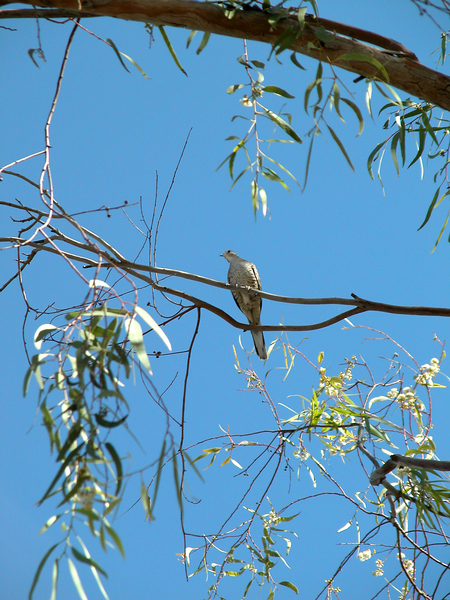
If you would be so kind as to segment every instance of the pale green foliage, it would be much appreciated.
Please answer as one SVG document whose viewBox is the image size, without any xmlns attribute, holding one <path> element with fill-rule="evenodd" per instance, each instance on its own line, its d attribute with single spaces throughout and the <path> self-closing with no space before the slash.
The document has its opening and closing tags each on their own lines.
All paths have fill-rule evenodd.
<svg viewBox="0 0 450 600">
<path fill-rule="evenodd" d="M 54 562 L 52 585 L 52 598 L 56 597 L 59 563 L 62 557 L 67 558 L 70 575 L 81 599 L 86 597 L 77 567 L 72 559 L 90 567 L 103 597 L 108 598 L 98 574 L 107 574 L 91 556 L 86 545 L 77 532 L 80 525 L 87 527 L 91 534 L 99 540 L 104 550 L 113 545 L 124 555 L 124 551 L 120 538 L 109 522 L 109 517 L 118 507 L 122 498 L 124 478 L 123 461 L 111 441 L 113 430 L 118 427 L 125 427 L 130 408 L 123 394 L 124 386 L 122 379 L 127 379 L 132 372 L 134 351 L 139 362 L 147 372 L 151 373 L 150 366 L 144 344 L 142 329 L 136 319 L 136 314 L 156 332 L 170 349 L 170 343 L 165 334 L 146 311 L 138 307 L 133 311 L 109 308 L 106 303 L 97 307 L 92 303 L 92 308 L 66 314 L 67 324 L 59 327 L 49 324 L 40 326 L 36 332 L 34 342 L 39 351 L 43 342 L 50 348 L 47 352 L 35 355 L 25 378 L 24 394 L 28 389 L 33 373 L 40 389 L 39 404 L 43 422 L 49 436 L 51 452 L 56 454 L 57 471 L 39 503 L 58 496 L 60 512 L 50 517 L 42 529 L 42 534 L 56 523 L 62 523 L 62 540 L 51 547 L 40 563 L 30 591 L 31 598 L 44 565 L 51 555 L 59 550 Z M 109 287 L 104 282 L 94 281 L 89 285 L 93 289 Z M 146 504 L 147 516 L 151 516 L 150 503 Z"/>
<path fill-rule="evenodd" d="M 381 488 L 378 494 L 368 481 L 366 473 L 388 459 L 391 454 L 436 459 L 437 450 L 432 435 L 432 390 L 446 387 L 436 382 L 445 353 L 441 346 L 441 356 L 421 365 L 387 335 L 375 332 L 382 339 L 391 343 L 395 352 L 385 365 L 379 378 L 365 361 L 355 356 L 345 360 L 343 367 L 336 373 L 324 367 L 325 354 L 321 351 L 315 363 L 281 338 L 271 352 L 283 353 L 286 373 L 295 378 L 294 360 L 305 360 L 304 365 L 316 371 L 317 383 L 310 396 L 291 396 L 288 404 L 275 405 L 270 396 L 270 377 L 263 382 L 252 368 L 242 368 L 236 351 L 236 369 L 246 380 L 248 389 L 262 396 L 270 408 L 279 435 L 273 437 L 274 431 L 237 439 L 230 433 L 222 446 L 204 448 L 194 461 L 208 459 L 205 470 L 211 467 L 220 454 L 229 453 L 229 457 L 221 460 L 220 467 L 238 466 L 247 475 L 266 452 L 273 452 L 272 482 L 282 462 L 299 477 L 306 471 L 318 495 L 325 493 L 330 482 L 335 493 L 346 500 L 350 519 L 338 531 L 354 532 L 355 540 L 343 564 L 356 552 L 360 561 L 369 561 L 376 553 L 380 555 L 370 573 L 380 578 L 388 567 L 391 573 L 401 561 L 401 570 L 389 585 L 392 594 L 396 588 L 393 581 L 403 573 L 408 576 L 402 587 L 402 597 L 409 598 L 419 570 L 423 582 L 433 583 L 433 575 L 428 576 L 427 567 L 431 555 L 445 567 L 445 559 L 437 549 L 431 550 L 428 542 L 437 545 L 450 518 L 449 477 L 442 472 L 400 467 L 388 476 L 390 488 Z M 277 536 L 286 542 L 288 556 L 294 532 L 280 528 L 280 524 L 294 518 L 296 514 L 283 517 L 294 505 L 311 497 L 307 489 L 304 496 L 284 506 L 261 516 L 258 509 L 266 499 L 262 497 L 255 512 L 249 509 L 253 516 L 237 527 L 208 539 L 202 547 L 190 548 L 190 556 L 200 551 L 202 556 L 194 575 L 206 570 L 215 574 L 216 580 L 209 590 L 209 597 L 215 597 L 223 577 L 247 577 L 244 598 L 252 584 L 269 585 L 269 597 L 274 597 L 280 584 L 296 591 L 299 581 L 276 583 L 273 570 L 280 561 L 287 564 L 279 550 L 274 547 Z M 332 461 L 338 458 L 344 462 L 357 453 L 364 466 L 365 491 L 347 491 L 348 483 L 337 482 L 332 475 Z M 397 564 L 392 554 L 397 545 L 395 541 L 397 534 L 403 548 L 415 547 L 416 555 L 402 555 Z M 338 593 L 339 589 L 333 584 L 342 567 L 338 567 L 322 592 Z M 248 543 L 256 538 L 254 517 L 258 515 L 263 531 L 260 544 Z M 385 527 L 394 527 L 395 533 L 391 548 L 387 540 Z M 240 563 L 239 570 L 229 571 L 229 563 Z M 233 545 L 227 549 L 227 539 L 233 531 Z M 360 461 L 355 459 L 347 463 L 353 470 Z M 278 414 L 281 409 L 289 414 L 283 419 Z M 225 557 L 216 563 L 217 552 Z M 370 541 L 370 548 L 363 547 Z"/>
<path fill-rule="evenodd" d="M 244 137 L 232 136 L 226 138 L 236 144 L 231 153 L 221 164 L 220 167 L 228 163 L 230 175 L 233 181 L 232 188 L 249 170 L 252 175 L 251 183 L 252 203 L 255 214 L 261 203 L 264 216 L 267 212 L 267 193 L 260 183 L 260 176 L 279 184 L 287 191 L 291 191 L 286 182 L 286 175 L 300 187 L 296 177 L 285 167 L 268 154 L 274 143 L 302 143 L 303 141 L 292 126 L 292 115 L 288 113 L 275 112 L 262 104 L 262 99 L 265 94 L 270 93 L 288 100 L 294 98 L 289 92 L 275 85 L 263 86 L 265 64 L 257 60 L 249 60 L 246 53 L 237 60 L 244 66 L 249 80 L 247 84 L 234 84 L 228 87 L 227 91 L 230 95 L 248 86 L 249 92 L 244 94 L 240 101 L 243 106 L 252 110 L 252 116 L 236 115 L 233 121 L 238 117 L 249 122 L 249 126 Z M 364 121 L 360 110 L 351 98 L 341 96 L 338 78 L 333 69 L 331 77 L 323 77 L 323 64 L 319 63 L 315 79 L 306 88 L 304 96 L 304 108 L 307 115 L 311 110 L 314 125 L 307 135 L 310 140 L 306 161 L 303 188 L 306 186 L 313 146 L 315 138 L 322 133 L 322 127 L 325 127 L 340 150 L 350 167 L 354 170 L 351 159 L 338 135 L 328 122 L 324 112 L 326 108 L 334 109 L 340 120 L 345 123 L 341 107 L 343 103 L 351 109 L 358 120 L 359 126 L 358 136 L 363 132 Z M 268 119 L 275 126 L 275 130 L 270 137 L 262 137 L 260 130 L 263 119 Z M 244 155 L 247 165 L 236 176 L 234 170 L 237 155 Z M 276 56 L 288 47 L 290 40 L 288 44 L 280 43 L 275 45 Z M 275 133 L 278 128 L 291 139 L 276 139 Z M 248 145 L 251 140 L 255 145 L 254 159 Z M 303 68 L 292 53 L 290 58 L 297 67 Z M 328 88 L 324 94 L 324 85 Z M 313 91 L 316 97 L 312 99 Z M 267 151 L 262 149 L 267 145 Z M 270 162 L 274 166 L 267 166 Z"/>
<path fill-rule="evenodd" d="M 413 158 L 406 167 L 410 168 L 417 162 L 420 166 L 421 178 L 424 174 L 423 158 L 435 161 L 439 166 L 434 175 L 434 181 L 437 187 L 423 222 L 419 229 L 425 226 L 434 211 L 450 193 L 450 188 L 448 182 L 448 170 L 450 162 L 450 120 L 444 117 L 443 112 L 429 103 L 419 102 L 414 102 L 409 99 L 402 101 L 398 98 L 390 101 L 380 109 L 380 114 L 389 110 L 389 116 L 382 128 L 393 131 L 384 141 L 379 143 L 368 157 L 367 166 L 370 175 L 373 179 L 373 163 L 378 161 L 378 178 L 382 186 L 381 169 L 385 151 L 389 147 L 392 160 L 398 174 L 400 174 L 398 151 L 402 167 L 407 163 L 407 140 L 410 140 L 409 145 L 413 144 Z M 435 249 L 447 225 L 448 219 L 448 213 L 433 248 Z"/>
</svg>

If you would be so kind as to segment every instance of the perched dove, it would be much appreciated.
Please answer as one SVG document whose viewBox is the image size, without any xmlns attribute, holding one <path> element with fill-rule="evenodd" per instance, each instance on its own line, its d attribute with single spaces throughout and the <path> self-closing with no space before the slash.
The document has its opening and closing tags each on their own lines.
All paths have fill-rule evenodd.
<svg viewBox="0 0 450 600">
<path fill-rule="evenodd" d="M 228 250 L 221 255 L 230 263 L 228 274 L 228 281 L 231 286 L 237 285 L 261 290 L 261 281 L 257 270 L 254 264 L 241 258 L 234 251 Z M 231 292 L 237 305 L 246 317 L 251 325 L 261 325 L 260 316 L 262 305 L 262 301 L 261 297 L 246 293 L 239 289 Z M 259 358 L 263 360 L 267 359 L 267 354 L 263 332 L 261 331 L 251 331 L 255 347 L 256 352 Z"/>
</svg>

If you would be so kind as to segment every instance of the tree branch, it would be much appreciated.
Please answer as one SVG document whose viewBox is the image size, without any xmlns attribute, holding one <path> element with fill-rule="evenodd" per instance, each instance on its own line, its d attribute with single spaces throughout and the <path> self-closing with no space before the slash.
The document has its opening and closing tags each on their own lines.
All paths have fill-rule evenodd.
<svg viewBox="0 0 450 600">
<path fill-rule="evenodd" d="M 375 486 L 384 483 L 385 476 L 399 466 L 419 469 L 441 471 L 450 471 L 450 461 L 443 461 L 431 459 L 421 459 L 413 458 L 396 454 L 394 454 L 381 466 L 373 471 L 370 477 L 370 483 Z"/>
<path fill-rule="evenodd" d="M 152 278 L 144 273 L 157 273 L 167 276 L 174 276 L 231 291 L 239 287 L 198 275 L 176 270 L 133 263 L 118 259 L 117 256 L 121 256 L 113 247 L 102 240 L 99 236 L 77 224 L 78 229 L 87 237 L 92 236 L 98 242 L 103 244 L 111 251 L 112 255 L 89 243 L 83 243 L 71 238 L 52 226 L 49 228 L 56 234 L 47 239 L 34 241 L 25 245 L 34 249 L 61 255 L 73 261 L 80 262 L 91 268 L 105 267 L 107 268 L 116 267 L 130 276 L 145 282 L 158 291 L 181 298 L 190 302 L 199 308 L 203 308 L 215 314 L 236 328 L 246 331 L 310 331 L 325 328 L 360 313 L 372 311 L 406 315 L 450 317 L 450 308 L 411 306 L 402 306 L 376 302 L 360 298 L 353 294 L 353 299 L 339 298 L 298 298 L 273 294 L 250 288 L 241 288 L 247 292 L 251 292 L 264 298 L 276 302 L 305 305 L 341 305 L 354 307 L 327 320 L 307 325 L 252 325 L 238 322 L 221 309 L 185 292 L 157 284 Z M 102 258 L 100 263 L 95 259 L 67 252 L 47 244 L 55 241 L 66 243 Z M 16 246 L 24 245 L 28 241 L 18 237 L 0 237 L 0 242 L 6 242 Z M 28 207 L 14 206 L 22 210 L 28 210 Z M 35 213 L 41 212 L 34 209 L 30 210 Z"/>
<path fill-rule="evenodd" d="M 299 37 L 289 48 L 314 59 L 327 62 L 365 77 L 384 80 L 378 68 L 369 62 L 352 58 L 342 59 L 342 55 L 362 55 L 383 65 L 388 75 L 388 83 L 402 91 L 450 111 L 450 77 L 428 68 L 417 61 L 414 54 L 395 41 L 373 33 L 346 25 L 308 15 L 302 28 L 297 18 L 289 15 L 281 17 L 276 25 L 271 26 L 269 19 L 274 17 L 276 11 L 263 11 L 257 7 L 245 5 L 245 10 L 236 10 L 232 19 L 227 16 L 222 8 L 212 3 L 185 0 L 85 0 L 80 11 L 80 0 L 25 0 L 24 4 L 45 7 L 48 11 L 26 9 L 21 11 L 8 9 L 0 11 L 0 18 L 41 17 L 83 17 L 106 16 L 158 25 L 179 27 L 232 37 L 263 42 L 273 45 L 287 30 L 298 31 Z M 323 43 L 315 34 L 317 26 L 322 26 L 332 34 L 333 39 Z M 380 48 L 363 42 L 380 45 Z"/>
</svg>

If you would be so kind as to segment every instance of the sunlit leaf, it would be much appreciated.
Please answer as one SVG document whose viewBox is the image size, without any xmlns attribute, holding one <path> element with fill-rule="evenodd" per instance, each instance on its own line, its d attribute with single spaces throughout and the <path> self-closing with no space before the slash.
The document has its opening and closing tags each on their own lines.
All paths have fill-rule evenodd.
<svg viewBox="0 0 450 600">
<path fill-rule="evenodd" d="M 114 447 L 110 442 L 106 442 L 105 446 L 109 453 L 114 463 L 116 470 L 116 478 L 117 480 L 115 493 L 117 497 L 120 490 L 122 482 L 123 473 L 121 460 Z"/>
<path fill-rule="evenodd" d="M 297 594 L 298 594 L 298 590 L 296 586 L 292 583 L 287 581 L 284 581 L 277 583 L 277 585 L 281 585 L 290 589 L 296 593 Z"/>
<path fill-rule="evenodd" d="M 429 207 L 424 221 L 420 227 L 419 227 L 418 231 L 423 228 L 430 218 L 433 211 L 437 202 L 440 190 L 440 188 L 438 188 L 435 193 L 433 197 L 432 201 Z"/>
<path fill-rule="evenodd" d="M 147 311 L 136 305 L 135 309 L 136 313 L 153 329 L 162 340 L 170 352 L 172 351 L 172 347 L 170 342 L 167 336 L 160 326 L 156 322 Z"/>
<path fill-rule="evenodd" d="M 201 53 L 202 51 L 206 46 L 209 40 L 211 35 L 209 32 L 205 32 L 203 36 L 202 40 L 196 52 L 197 55 Z"/>
<path fill-rule="evenodd" d="M 70 573 L 74 584 L 79 596 L 80 596 L 81 600 L 88 600 L 87 596 L 82 585 L 78 572 L 75 565 L 69 556 L 67 559 Z"/>
<path fill-rule="evenodd" d="M 34 344 L 37 350 L 41 349 L 43 340 L 49 332 L 60 329 L 52 324 L 42 324 L 36 331 L 34 337 Z"/>
<path fill-rule="evenodd" d="M 111 289 L 111 286 L 105 282 L 101 280 L 97 279 L 93 279 L 88 282 L 89 287 L 92 288 L 103 287 L 107 289 Z"/>
<path fill-rule="evenodd" d="M 396 151 L 397 144 L 400 138 L 400 134 L 396 133 L 393 137 L 391 141 L 391 153 L 392 159 L 398 175 L 400 174 Z"/>
<path fill-rule="evenodd" d="M 449 214 L 447 214 L 447 216 L 444 222 L 443 226 L 439 235 L 431 252 L 434 252 L 446 227 L 448 222 L 449 216 Z"/>
<path fill-rule="evenodd" d="M 274 113 L 270 110 L 262 107 L 265 113 L 268 117 L 271 120 L 280 127 L 293 139 L 299 143 L 303 143 L 301 139 L 288 123 L 285 121 L 278 115 Z"/>
<path fill-rule="evenodd" d="M 230 94 L 234 93 L 235 91 L 244 87 L 244 84 L 235 84 L 233 85 L 228 87 L 227 89 L 227 93 Z M 231 138 L 226 138 L 229 139 Z"/>
<path fill-rule="evenodd" d="M 191 42 L 197 33 L 197 31 L 196 30 L 192 30 L 187 40 L 186 48 L 189 48 Z"/>
<path fill-rule="evenodd" d="M 129 340 L 139 360 L 145 369 L 152 375 L 151 367 L 145 347 L 142 329 L 136 319 L 126 318 L 124 321 L 124 326 Z"/>
<path fill-rule="evenodd" d="M 39 564 L 34 577 L 32 583 L 29 594 L 29 600 L 32 600 L 33 594 L 36 586 L 39 580 L 40 575 L 45 564 L 51 554 L 59 544 L 54 544 L 45 554 L 41 560 Z"/>
<path fill-rule="evenodd" d="M 341 100 L 349 106 L 354 112 L 359 122 L 359 130 L 357 136 L 361 135 L 364 129 L 364 119 L 363 119 L 361 111 L 357 105 L 352 101 L 346 98 L 342 97 Z"/>
<path fill-rule="evenodd" d="M 385 144 L 385 142 L 380 142 L 374 149 L 370 154 L 367 160 L 367 167 L 369 174 L 370 175 L 373 180 L 374 178 L 372 168 L 373 161 L 377 159 L 378 158 L 378 154 L 381 149 Z"/>
<path fill-rule="evenodd" d="M 186 72 L 183 68 L 175 52 L 168 36 L 167 35 L 163 26 L 158 26 L 158 30 L 159 29 L 165 43 L 175 63 L 180 70 L 187 76 Z"/>
<path fill-rule="evenodd" d="M 294 65 L 301 69 L 302 70 L 306 70 L 299 62 L 297 59 L 296 54 L 297 53 L 293 52 L 290 57 L 290 58 Z"/>
<path fill-rule="evenodd" d="M 281 88 L 280 87 L 271 85 L 273 86 L 269 86 L 263 87 L 263 91 L 265 92 L 272 93 L 276 95 L 291 99 L 295 98 L 296 97 L 292 95 L 287 92 Z"/>
<path fill-rule="evenodd" d="M 76 548 L 72 547 L 71 548 L 72 552 L 75 558 L 79 561 L 89 565 L 97 570 L 101 573 L 106 577 L 107 577 L 107 573 L 98 565 L 98 563 L 91 558 L 84 555 L 79 552 Z"/>
</svg>

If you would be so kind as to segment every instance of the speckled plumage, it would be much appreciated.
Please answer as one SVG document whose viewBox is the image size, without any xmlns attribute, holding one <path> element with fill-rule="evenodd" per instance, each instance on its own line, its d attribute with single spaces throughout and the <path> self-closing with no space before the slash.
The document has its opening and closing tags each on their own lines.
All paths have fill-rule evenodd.
<svg viewBox="0 0 450 600">
<path fill-rule="evenodd" d="M 241 258 L 233 251 L 227 250 L 222 255 L 230 264 L 228 275 L 228 281 L 230 285 L 236 285 L 253 288 L 261 290 L 261 283 L 259 274 L 254 264 Z M 252 294 L 248 294 L 241 290 L 231 291 L 237 305 L 246 317 L 251 325 L 260 325 L 260 315 L 262 307 L 262 299 L 258 296 Z M 263 332 L 261 331 L 251 331 L 257 355 L 263 360 L 267 359 L 267 354 Z"/>
</svg>

